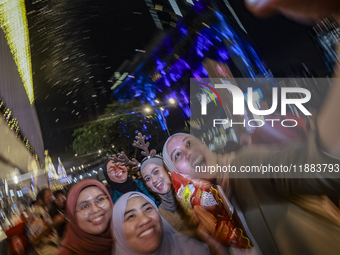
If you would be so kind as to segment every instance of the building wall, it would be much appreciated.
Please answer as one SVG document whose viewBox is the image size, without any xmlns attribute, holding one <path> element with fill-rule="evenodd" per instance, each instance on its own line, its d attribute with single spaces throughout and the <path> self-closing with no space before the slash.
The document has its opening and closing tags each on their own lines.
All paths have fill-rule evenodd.
<svg viewBox="0 0 340 255">
<path fill-rule="evenodd" d="M 28 139 L 30 144 L 38 154 L 40 159 L 43 159 L 44 149 L 40 126 L 34 105 L 31 105 L 28 98 L 17 68 L 6 39 L 2 29 L 0 29 L 0 97 L 5 104 L 5 106 L 11 110 L 13 115 L 18 121 L 21 133 Z"/>
</svg>

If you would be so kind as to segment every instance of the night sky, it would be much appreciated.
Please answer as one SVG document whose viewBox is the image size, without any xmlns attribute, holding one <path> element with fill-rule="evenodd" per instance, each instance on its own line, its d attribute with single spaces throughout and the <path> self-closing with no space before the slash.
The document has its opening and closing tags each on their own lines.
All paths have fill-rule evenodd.
<svg viewBox="0 0 340 255">
<path fill-rule="evenodd" d="M 82 124 L 95 119 L 102 113 L 106 104 L 110 102 L 110 89 L 112 82 L 110 78 L 125 59 L 130 59 L 136 54 L 135 49 L 143 49 L 150 41 L 157 30 L 144 0 L 125 1 L 59 0 L 26 0 L 30 36 L 33 71 L 33 78 L 36 100 L 36 105 L 44 140 L 45 147 L 53 155 L 66 153 L 71 155 L 72 133 L 74 128 Z M 244 7 L 242 1 L 232 0 L 230 2 L 247 31 L 259 53 L 276 77 L 284 77 L 293 73 L 293 68 L 297 70 L 304 64 L 320 76 L 327 74 L 327 70 L 310 36 L 311 29 L 279 17 L 263 20 L 255 19 Z"/>
</svg>

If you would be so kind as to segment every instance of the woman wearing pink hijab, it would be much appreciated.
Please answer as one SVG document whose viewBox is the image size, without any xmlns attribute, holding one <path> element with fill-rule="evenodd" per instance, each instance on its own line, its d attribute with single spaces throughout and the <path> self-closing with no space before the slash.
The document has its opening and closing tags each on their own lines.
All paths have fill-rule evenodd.
<svg viewBox="0 0 340 255">
<path fill-rule="evenodd" d="M 76 254 L 89 255 L 110 255 L 111 253 L 114 241 L 112 234 L 112 210 L 114 206 L 105 186 L 95 180 L 84 180 L 73 187 L 68 194 L 67 203 L 67 210 L 69 218 L 69 223 L 66 230 L 64 238 L 56 255 L 72 255 Z"/>
</svg>

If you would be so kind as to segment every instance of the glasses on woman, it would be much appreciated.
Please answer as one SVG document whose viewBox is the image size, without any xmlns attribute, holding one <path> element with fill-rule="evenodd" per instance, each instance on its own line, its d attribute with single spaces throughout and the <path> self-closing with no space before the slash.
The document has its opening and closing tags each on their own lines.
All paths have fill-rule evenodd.
<svg viewBox="0 0 340 255">
<path fill-rule="evenodd" d="M 76 209 L 76 212 L 78 212 L 83 216 L 87 216 L 91 213 L 92 209 L 92 204 L 96 205 L 98 208 L 102 208 L 108 205 L 108 196 L 103 194 L 104 195 L 99 195 L 93 202 L 87 201 L 80 203 Z"/>
</svg>

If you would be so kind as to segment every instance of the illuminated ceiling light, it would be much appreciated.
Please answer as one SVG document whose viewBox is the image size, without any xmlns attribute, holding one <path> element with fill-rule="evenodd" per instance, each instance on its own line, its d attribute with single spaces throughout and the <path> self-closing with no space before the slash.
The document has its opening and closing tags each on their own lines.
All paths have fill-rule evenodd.
<svg viewBox="0 0 340 255">
<path fill-rule="evenodd" d="M 101 153 L 103 151 L 99 150 L 98 153 Z"/>
<path fill-rule="evenodd" d="M 164 111 L 164 108 L 162 107 L 159 109 L 162 111 Z"/>
<path fill-rule="evenodd" d="M 16 185 L 17 183 L 18 185 L 18 177 L 17 176 L 13 176 L 15 177 L 13 178 Z"/>
<path fill-rule="evenodd" d="M 30 103 L 33 104 L 34 102 L 33 81 L 32 76 L 31 55 L 30 54 L 29 37 L 26 13 L 25 2 L 24 0 L 2 0 L 0 3 L 0 26 L 3 30 L 5 35 L 10 49 L 16 64 Z"/>
<path fill-rule="evenodd" d="M 211 27 L 206 24 L 207 23 L 202 22 L 202 24 L 208 28 L 209 28 Z"/>
<path fill-rule="evenodd" d="M 159 104 L 160 103 L 159 100 L 158 101 L 156 98 L 155 103 Z"/>
<path fill-rule="evenodd" d="M 144 110 L 149 113 L 150 111 L 151 113 L 151 109 L 148 107 L 147 106 Z"/>
<path fill-rule="evenodd" d="M 169 101 L 172 105 L 173 104 L 175 103 L 175 100 L 172 98 L 170 98 Z"/>
</svg>

